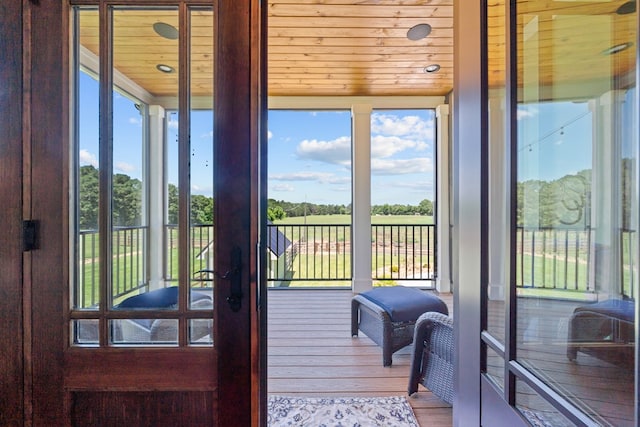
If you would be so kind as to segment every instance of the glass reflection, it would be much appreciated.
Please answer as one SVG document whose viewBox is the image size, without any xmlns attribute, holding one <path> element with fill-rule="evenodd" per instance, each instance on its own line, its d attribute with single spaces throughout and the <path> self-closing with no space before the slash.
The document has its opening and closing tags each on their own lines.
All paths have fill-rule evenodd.
<svg viewBox="0 0 640 427">
<path fill-rule="evenodd" d="M 522 381 L 516 379 L 516 386 L 517 402 L 516 406 L 523 416 L 534 426 L 571 427 L 575 425 L 565 417 L 546 401 L 542 398 L 530 387 Z"/>
<path fill-rule="evenodd" d="M 634 49 L 612 51 L 608 49 L 636 39 L 635 14 L 617 14 L 615 5 L 557 2 L 550 8 L 548 2 L 518 1 L 518 26 L 517 197 L 516 259 L 517 319 L 517 359 L 599 424 L 620 426 L 635 425 L 634 405 L 635 295 L 637 284 L 635 232 L 637 225 L 637 131 Z M 542 399 L 519 391 L 516 400 L 523 409 Z"/>
<path fill-rule="evenodd" d="M 509 263 L 506 245 L 508 241 L 508 231 L 506 227 L 508 209 L 507 200 L 509 176 L 507 172 L 508 158 L 506 126 L 506 108 L 505 31 L 505 4 L 503 0 L 498 0 L 487 5 L 488 19 L 487 25 L 488 55 L 488 107 L 489 161 L 489 197 L 491 201 L 489 216 L 489 246 L 490 250 L 489 279 L 486 292 L 487 322 L 487 331 L 504 344 L 506 283 Z"/>
</svg>

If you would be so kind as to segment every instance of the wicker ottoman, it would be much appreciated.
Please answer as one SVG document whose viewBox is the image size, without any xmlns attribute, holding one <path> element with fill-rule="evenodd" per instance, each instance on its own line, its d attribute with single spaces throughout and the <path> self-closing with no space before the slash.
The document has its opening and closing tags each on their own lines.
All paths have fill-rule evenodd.
<svg viewBox="0 0 640 427">
<path fill-rule="evenodd" d="M 415 324 L 418 317 L 423 313 L 433 311 L 448 315 L 448 309 L 445 303 L 436 296 L 418 289 L 400 286 L 379 287 L 352 297 L 352 321 L 351 330 L 352 336 L 357 336 L 359 329 L 383 349 L 383 366 L 390 366 L 392 362 L 392 354 L 398 350 L 412 343 Z"/>
</svg>

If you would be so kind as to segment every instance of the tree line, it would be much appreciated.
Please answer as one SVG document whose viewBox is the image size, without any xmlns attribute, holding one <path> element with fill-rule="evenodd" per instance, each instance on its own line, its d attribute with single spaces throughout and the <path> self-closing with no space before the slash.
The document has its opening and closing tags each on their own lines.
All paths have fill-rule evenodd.
<svg viewBox="0 0 640 427">
<path fill-rule="evenodd" d="M 112 222 L 114 226 L 142 226 L 143 186 L 141 180 L 119 173 L 113 175 L 112 188 Z M 84 230 L 95 230 L 98 226 L 99 186 L 99 171 L 93 165 L 85 165 L 80 168 L 79 179 L 79 227 Z M 213 198 L 202 195 L 191 195 L 191 223 L 197 225 L 213 223 Z M 168 184 L 168 204 L 167 208 L 168 216 L 167 220 L 169 224 L 178 224 L 178 189 L 176 185 Z"/>
<path fill-rule="evenodd" d="M 301 203 L 290 202 L 282 200 L 268 199 L 267 218 L 272 221 L 286 218 L 287 217 L 301 217 L 309 215 L 346 215 L 351 214 L 352 205 L 317 204 L 305 202 Z M 371 215 L 421 215 L 432 216 L 434 211 L 432 200 L 424 199 L 416 206 L 412 205 L 394 204 L 373 205 L 371 209 Z"/>
<path fill-rule="evenodd" d="M 517 183 L 517 225 L 523 227 L 589 227 L 591 223 L 591 170 L 587 169 L 552 181 L 528 180 Z M 112 220 L 114 226 L 138 226 L 142 224 L 143 186 L 141 180 L 119 173 L 113 175 Z M 81 229 L 98 229 L 99 171 L 94 166 L 86 165 L 80 168 L 79 179 L 80 190 L 79 197 L 79 224 Z M 269 199 L 267 217 L 272 221 L 289 217 L 301 217 L 307 215 L 338 215 L 351 214 L 352 205 L 297 203 L 281 200 Z M 629 228 L 631 219 L 633 180 L 636 172 L 632 159 L 623 159 L 620 172 L 621 190 L 621 204 L 623 227 Z M 417 205 L 390 204 L 374 205 L 371 210 L 371 215 L 420 215 L 433 216 L 434 208 L 432 200 L 424 199 Z M 212 197 L 201 195 L 191 195 L 191 224 L 212 224 L 214 201 Z M 174 184 L 168 184 L 168 224 L 178 224 L 178 189 Z"/>
</svg>

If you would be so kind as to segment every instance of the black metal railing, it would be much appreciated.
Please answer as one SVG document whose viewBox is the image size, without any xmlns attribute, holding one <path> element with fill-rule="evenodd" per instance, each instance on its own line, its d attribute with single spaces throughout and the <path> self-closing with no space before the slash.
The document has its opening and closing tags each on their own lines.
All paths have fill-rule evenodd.
<svg viewBox="0 0 640 427">
<path fill-rule="evenodd" d="M 587 293 L 597 292 L 592 264 L 598 245 L 594 244 L 593 229 L 517 228 L 516 287 Z M 351 226 L 347 224 L 322 225 L 318 224 L 280 225 L 268 224 L 268 281 L 273 282 L 314 281 L 349 281 L 352 277 L 352 261 Z M 436 260 L 437 252 L 436 225 L 413 225 L 381 224 L 372 226 L 371 248 L 372 264 L 372 279 L 379 281 L 428 281 L 427 287 L 432 286 L 437 276 Z M 112 287 L 114 300 L 148 285 L 147 227 L 119 227 L 113 230 Z M 93 307 L 99 302 L 99 235 L 97 230 L 84 230 L 79 233 L 76 303 L 79 307 Z M 208 286 L 212 278 L 208 274 L 197 275 L 198 271 L 212 269 L 214 230 L 212 224 L 192 226 L 190 238 L 193 280 L 202 281 L 201 285 Z M 620 266 L 620 294 L 626 297 L 634 298 L 633 290 L 637 280 L 635 263 L 637 246 L 635 230 L 621 230 L 619 254 Z M 165 281 L 178 281 L 178 249 L 177 226 L 167 224 L 165 235 Z"/>
<path fill-rule="evenodd" d="M 372 265 L 373 269 L 372 276 L 373 280 L 408 280 L 433 281 L 437 278 L 436 258 L 437 254 L 436 233 L 436 228 L 435 224 L 423 225 L 403 225 L 381 224 L 372 226 Z"/>
<path fill-rule="evenodd" d="M 202 271 L 211 271 L 213 268 L 213 256 L 214 228 L 212 224 L 191 225 L 190 242 L 191 268 L 193 280 L 202 282 L 201 286 L 209 286 L 212 279 L 211 275 Z M 178 282 L 178 226 L 175 224 L 170 224 L 165 227 L 165 261 L 164 281 Z"/>
<path fill-rule="evenodd" d="M 351 224 L 340 224 L 324 225 L 316 224 L 280 225 L 268 224 L 267 231 L 268 280 L 273 282 L 303 281 L 340 281 L 351 280 L 352 269 L 351 242 Z"/>
<path fill-rule="evenodd" d="M 594 229 L 544 228 L 533 229 L 518 227 L 516 234 L 516 286 L 520 288 L 544 289 L 585 293 L 596 293 L 596 277 L 591 277 L 594 273 L 592 264 L 599 247 L 594 241 Z M 620 276 L 619 293 L 626 297 L 633 297 L 633 289 L 636 278 L 634 264 L 636 251 L 635 230 L 620 230 L 620 249 L 619 260 Z"/>
<path fill-rule="evenodd" d="M 590 251 L 592 232 L 587 229 L 565 229 L 543 228 L 531 229 L 519 227 L 517 231 L 517 242 L 516 253 L 517 257 L 516 270 L 516 286 L 526 288 L 534 288 L 591 292 L 595 291 L 589 278 Z"/>
<path fill-rule="evenodd" d="M 146 248 L 148 227 L 142 226 L 135 227 L 114 227 L 112 234 L 112 294 L 114 301 L 118 298 L 148 285 Z M 86 308 L 96 306 L 99 302 L 99 271 L 100 267 L 99 246 L 99 234 L 97 230 L 81 230 L 78 237 L 78 255 L 79 259 L 77 270 L 76 303 L 79 307 Z"/>
<path fill-rule="evenodd" d="M 268 224 L 269 246 L 269 269 L 268 280 L 274 282 L 309 281 L 345 281 L 352 279 L 351 228 L 350 224 L 335 224 L 329 225 L 317 224 L 280 225 Z M 417 225 L 377 224 L 372 226 L 371 246 L 372 268 L 372 279 L 380 281 L 390 280 L 429 281 L 425 286 L 432 286 L 436 276 L 436 225 Z"/>
</svg>

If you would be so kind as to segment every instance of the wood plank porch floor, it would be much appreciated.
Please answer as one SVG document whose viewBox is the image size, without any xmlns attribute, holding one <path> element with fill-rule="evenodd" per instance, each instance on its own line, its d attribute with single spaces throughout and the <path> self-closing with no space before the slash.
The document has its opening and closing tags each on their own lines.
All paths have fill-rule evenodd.
<svg viewBox="0 0 640 427">
<path fill-rule="evenodd" d="M 268 393 L 275 395 L 306 396 L 340 396 L 344 397 L 367 396 L 406 396 L 410 364 L 411 346 L 403 349 L 393 355 L 393 366 L 383 368 L 381 349 L 372 341 L 361 333 L 358 338 L 352 338 L 350 332 L 351 290 L 290 290 L 270 290 L 268 296 Z M 417 395 L 408 398 L 421 427 L 447 427 L 452 425 L 452 408 L 421 386 Z M 441 295 L 451 311 L 453 299 L 451 294 Z"/>
</svg>

